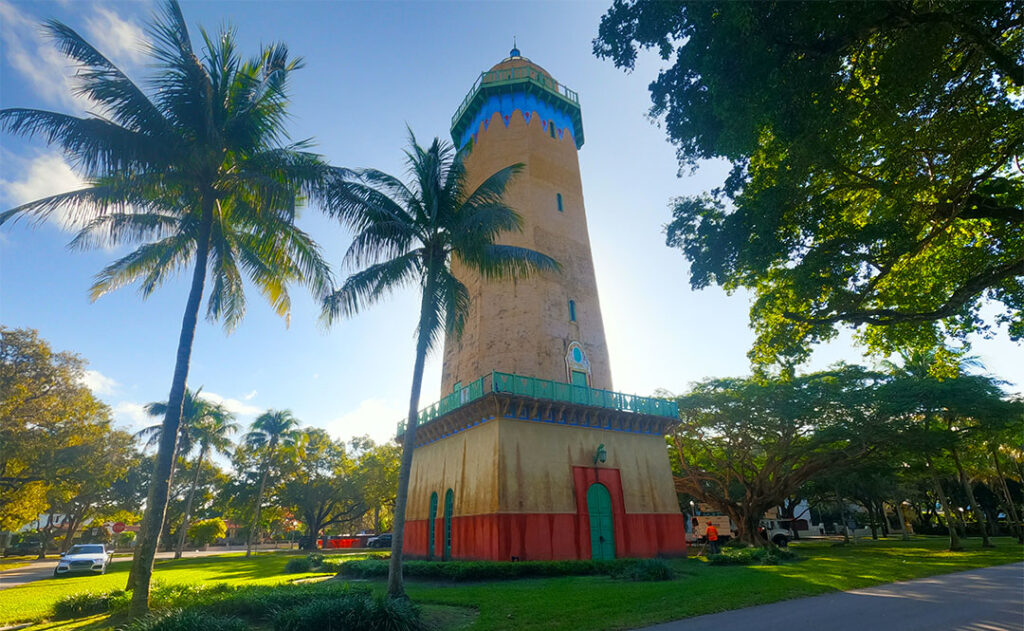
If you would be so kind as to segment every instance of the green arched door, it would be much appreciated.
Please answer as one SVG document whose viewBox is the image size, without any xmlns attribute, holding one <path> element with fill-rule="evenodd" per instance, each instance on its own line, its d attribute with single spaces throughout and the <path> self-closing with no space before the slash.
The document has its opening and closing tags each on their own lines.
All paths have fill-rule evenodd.
<svg viewBox="0 0 1024 631">
<path fill-rule="evenodd" d="M 448 489 L 445 494 L 444 515 L 444 552 L 443 559 L 448 561 L 451 557 L 452 539 L 452 519 L 454 495 L 452 489 Z"/>
<path fill-rule="evenodd" d="M 615 559 L 614 526 L 610 494 L 607 488 L 599 483 L 595 483 L 587 490 L 587 503 L 589 515 L 592 551 L 592 558 L 596 560 Z"/>
<path fill-rule="evenodd" d="M 429 511 L 428 530 L 428 559 L 432 560 L 434 558 L 435 550 L 435 526 L 438 503 L 438 496 L 436 492 L 431 494 Z"/>
</svg>

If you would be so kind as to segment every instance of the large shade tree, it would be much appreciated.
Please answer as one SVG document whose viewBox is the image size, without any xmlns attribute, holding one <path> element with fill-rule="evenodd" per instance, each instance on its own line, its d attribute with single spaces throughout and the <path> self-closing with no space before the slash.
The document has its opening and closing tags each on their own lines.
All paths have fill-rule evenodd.
<svg viewBox="0 0 1024 631">
<path fill-rule="evenodd" d="M 330 275 L 315 243 L 295 223 L 300 200 L 319 191 L 330 170 L 319 157 L 306 151 L 306 143 L 289 144 L 285 129 L 288 78 L 300 65 L 282 44 L 264 45 L 254 57 L 241 58 L 230 28 L 212 37 L 202 30 L 202 49 L 196 50 L 177 1 L 168 0 L 149 28 L 153 77 L 148 94 L 73 29 L 52 19 L 45 27 L 59 49 L 77 66 L 77 93 L 91 100 L 96 113 L 79 116 L 35 109 L 11 108 L 0 110 L 0 128 L 10 133 L 40 137 L 63 150 L 86 177 L 85 188 L 36 200 L 0 214 L 0 224 L 24 216 L 41 221 L 59 210 L 84 225 L 71 246 L 128 245 L 139 246 L 101 271 L 90 293 L 94 299 L 114 289 L 136 282 L 146 297 L 170 277 L 191 266 L 191 281 L 181 326 L 167 408 L 132 573 L 132 614 L 146 612 L 155 552 L 164 520 L 194 336 L 202 298 L 207 295 L 207 317 L 232 329 L 245 312 L 244 278 L 248 278 L 281 316 L 289 315 L 289 282 L 302 282 L 318 294 L 329 286 Z M 206 291 L 207 276 L 213 285 Z"/>
<path fill-rule="evenodd" d="M 354 314 L 382 300 L 397 288 L 417 286 L 421 293 L 412 382 L 395 503 L 388 592 L 391 597 L 403 597 L 402 558 L 405 511 L 425 361 L 429 352 L 447 335 L 458 336 L 463 329 L 469 302 L 469 291 L 451 270 L 454 260 L 488 280 L 524 277 L 534 272 L 559 270 L 556 260 L 530 249 L 497 243 L 503 233 L 523 230 L 523 218 L 502 200 L 507 186 L 522 165 L 509 165 L 486 178 L 472 190 L 466 178 L 465 153 L 436 138 L 427 148 L 420 147 L 410 132 L 410 147 L 406 153 L 411 182 L 407 185 L 398 178 L 371 168 L 355 172 L 334 190 L 331 209 L 356 231 L 353 241 L 345 256 L 343 267 L 360 270 L 348 277 L 342 286 L 323 301 L 326 321 Z"/>
<path fill-rule="evenodd" d="M 733 167 L 724 185 L 708 194 L 677 199 L 667 231 L 668 244 L 681 248 L 690 265 L 690 286 L 753 290 L 751 320 L 758 336 L 750 357 L 759 365 L 791 365 L 806 359 L 814 342 L 833 338 L 842 326 L 853 326 L 869 349 L 883 354 L 907 347 L 932 348 L 944 341 L 964 342 L 970 333 L 997 323 L 1007 323 L 1012 339 L 1024 336 L 1024 182 L 1021 164 L 1024 136 L 1024 5 L 1012 1 L 906 0 L 883 2 L 736 2 L 615 0 L 601 22 L 594 53 L 630 70 L 642 48 L 654 48 L 668 64 L 651 84 L 652 115 L 662 123 L 684 168 L 717 157 Z M 986 299 L 1003 309 L 980 310 Z"/>
<path fill-rule="evenodd" d="M 681 422 L 671 440 L 676 450 L 671 455 L 677 490 L 711 505 L 729 516 L 738 527 L 739 539 L 750 544 L 759 544 L 757 524 L 766 511 L 794 495 L 804 483 L 827 472 L 837 473 L 858 463 L 885 442 L 891 431 L 888 417 L 879 413 L 874 401 L 881 376 L 855 366 L 840 366 L 827 371 L 798 376 L 790 380 L 712 379 L 696 384 L 689 393 L 678 398 Z"/>
</svg>

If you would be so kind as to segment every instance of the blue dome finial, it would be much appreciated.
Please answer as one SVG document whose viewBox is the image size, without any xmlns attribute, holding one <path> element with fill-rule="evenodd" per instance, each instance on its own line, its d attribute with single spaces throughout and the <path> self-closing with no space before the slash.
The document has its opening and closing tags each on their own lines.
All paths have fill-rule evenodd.
<svg viewBox="0 0 1024 631">
<path fill-rule="evenodd" d="M 519 57 L 522 55 L 517 47 L 516 38 L 514 35 L 514 40 L 513 47 L 510 52 L 510 57 Z"/>
</svg>

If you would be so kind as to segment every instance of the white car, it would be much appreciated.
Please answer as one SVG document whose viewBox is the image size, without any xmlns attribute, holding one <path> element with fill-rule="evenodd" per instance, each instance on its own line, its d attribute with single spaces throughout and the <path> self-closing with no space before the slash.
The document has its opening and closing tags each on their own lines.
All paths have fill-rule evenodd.
<svg viewBox="0 0 1024 631">
<path fill-rule="evenodd" d="M 79 544 L 71 547 L 66 553 L 62 554 L 57 566 L 54 570 L 55 577 L 74 572 L 90 572 L 100 574 L 104 574 L 110 559 L 110 555 L 103 544 Z"/>
</svg>

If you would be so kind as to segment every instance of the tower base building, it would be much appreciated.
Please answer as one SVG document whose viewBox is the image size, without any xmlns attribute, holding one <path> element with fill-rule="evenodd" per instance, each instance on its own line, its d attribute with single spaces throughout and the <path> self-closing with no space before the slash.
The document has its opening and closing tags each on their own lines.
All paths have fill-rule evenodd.
<svg viewBox="0 0 1024 631">
<path fill-rule="evenodd" d="M 445 340 L 441 401 L 419 413 L 406 513 L 404 549 L 409 557 L 440 559 L 537 560 L 670 556 L 686 554 L 685 526 L 673 484 L 665 436 L 679 419 L 675 402 L 613 392 L 585 216 L 577 151 L 584 141 L 578 96 L 514 49 L 510 57 L 482 74 L 452 119 L 452 137 L 459 149 L 469 148 L 466 166 L 469 191 L 499 169 L 519 162 L 525 167 L 507 189 L 506 200 L 524 219 L 524 232 L 505 235 L 500 242 L 534 249 L 558 260 L 563 270 L 513 282 L 487 282 L 457 265 L 454 272 L 470 291 L 470 309 L 462 338 Z"/>
</svg>

